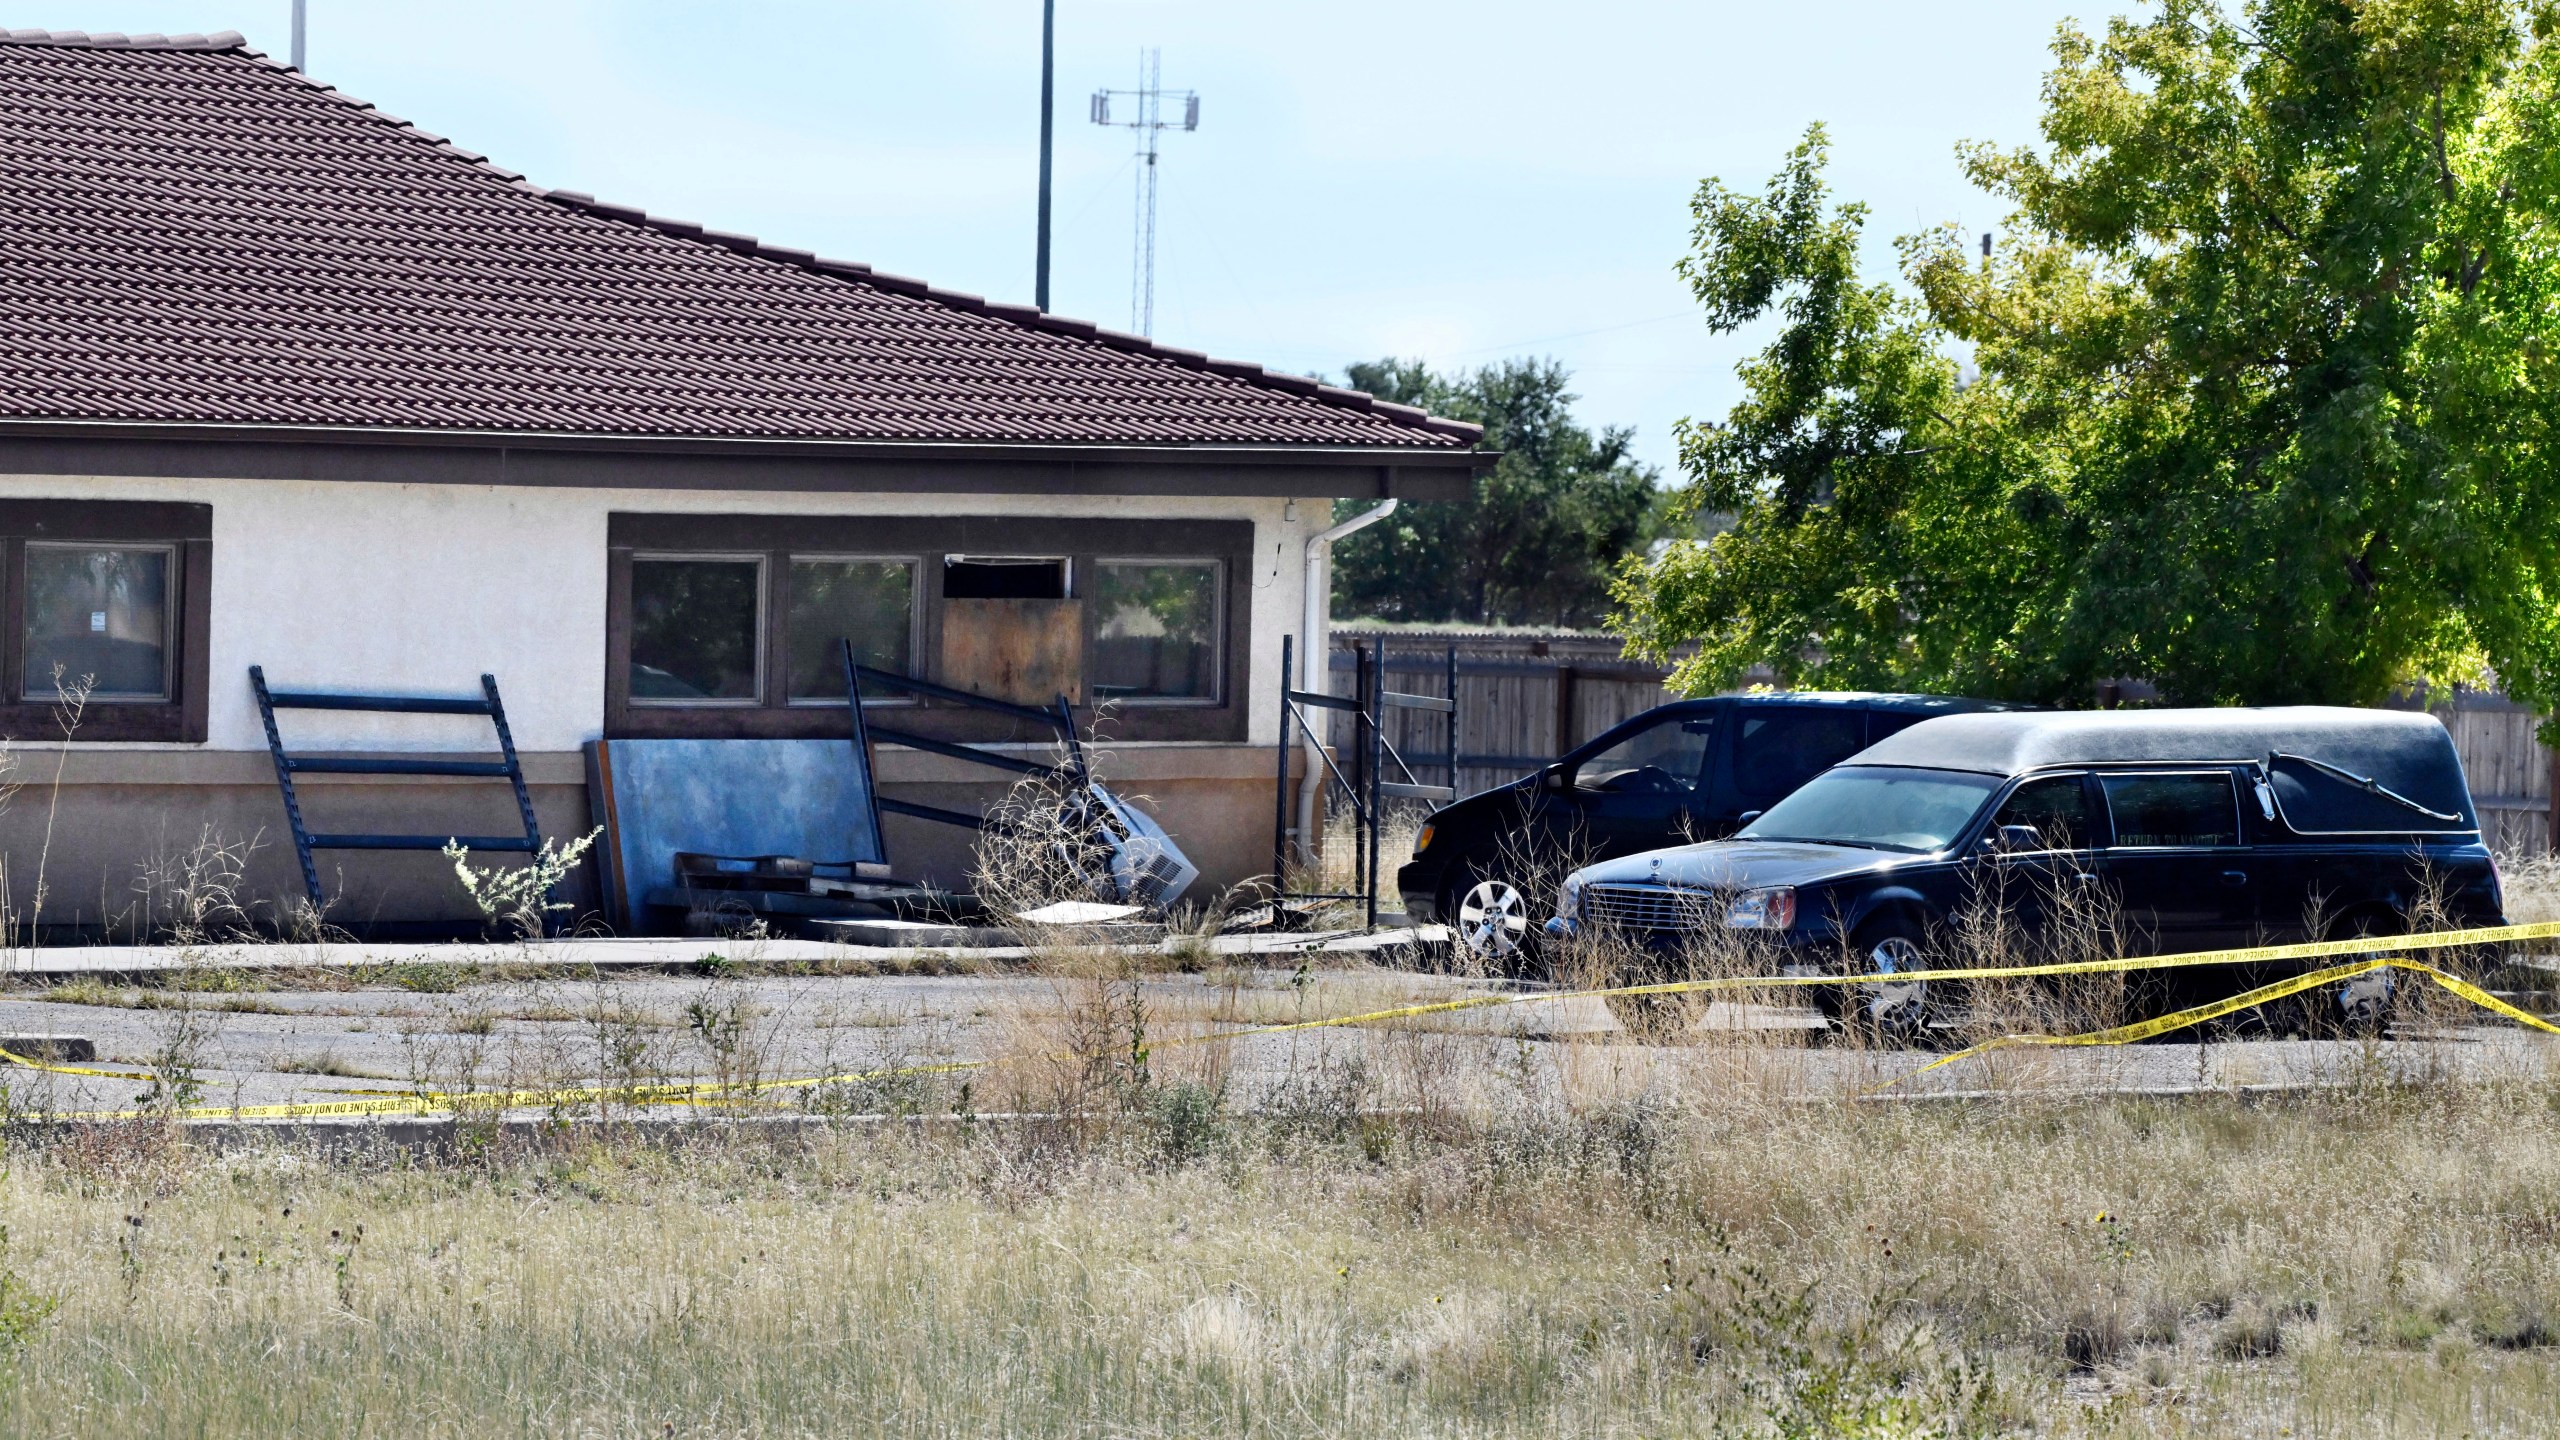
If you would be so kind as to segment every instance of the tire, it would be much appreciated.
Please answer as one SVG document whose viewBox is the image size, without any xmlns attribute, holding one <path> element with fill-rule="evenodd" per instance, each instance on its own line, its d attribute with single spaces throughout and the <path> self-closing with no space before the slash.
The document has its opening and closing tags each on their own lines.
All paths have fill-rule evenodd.
<svg viewBox="0 0 2560 1440">
<path fill-rule="evenodd" d="M 2211 1026 L 2213 1033 L 2244 1040 L 2273 1041 L 2295 1041 L 2319 1038 L 2318 1012 L 2309 1001 L 2315 998 L 2327 1004 L 2326 997 L 2313 997 L 2298 994 L 2227 1017 Z M 2251 985 L 2270 982 L 2276 977 L 2268 976 L 2261 979 L 2253 978 Z"/>
<path fill-rule="evenodd" d="M 1678 1044 L 1686 1040 L 1703 1007 L 1694 996 L 1684 994 L 1661 995 L 1610 995 L 1603 998 L 1613 1018 L 1633 1043 L 1652 1045 Z"/>
<path fill-rule="evenodd" d="M 1935 1026 L 1961 1010 L 1963 1002 L 1955 987 L 1945 982 L 1920 981 L 1903 983 L 1876 983 L 1842 988 L 1838 1002 L 1843 1026 L 1871 1043 L 1888 1048 L 1923 1048 L 1935 1042 Z M 1854 959 L 1863 972 L 1925 970 L 1939 962 L 1923 925 L 1914 917 L 1896 914 L 1869 921 L 1853 935 Z"/>
<path fill-rule="evenodd" d="M 1525 885 L 1499 871 L 1489 873 L 1469 864 L 1461 866 L 1437 899 L 1441 918 L 1450 930 L 1452 955 L 1461 965 L 1497 975 L 1521 976 L 1536 968 L 1537 930 L 1534 917 L 1538 908 Z"/>
<path fill-rule="evenodd" d="M 2360 976 L 2335 987 L 2333 1005 L 2329 1012 L 2342 1035 L 2363 1040 L 2383 1037 L 2398 987 L 2396 973 L 2387 969 Z M 2333 926 L 2327 938 L 2339 940 L 2407 934 L 2407 924 L 2396 912 L 2368 909 L 2350 913 Z M 2329 963 L 2345 963 L 2360 956 L 2340 956 Z"/>
</svg>

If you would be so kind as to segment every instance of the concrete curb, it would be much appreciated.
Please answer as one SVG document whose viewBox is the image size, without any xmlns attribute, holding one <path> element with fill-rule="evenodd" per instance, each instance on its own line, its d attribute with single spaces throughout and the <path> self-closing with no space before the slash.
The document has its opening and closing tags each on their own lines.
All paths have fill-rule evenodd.
<svg viewBox="0 0 2560 1440">
<path fill-rule="evenodd" d="M 861 946 L 806 940 L 611 939 L 550 941 L 522 944 L 225 944 L 200 947 L 116 946 L 11 949 L 0 952 L 0 980 L 153 975 L 194 970 L 336 970 L 412 965 L 452 966 L 490 971 L 686 969 L 708 961 L 741 967 L 871 963 L 893 966 L 942 959 L 961 961 L 1020 960 L 1036 952 L 1026 946 L 950 945 Z M 1432 926 L 1419 929 L 1220 935 L 1206 941 L 1210 953 L 1232 956 L 1373 953 L 1399 949 L 1444 936 Z M 1138 952 L 1160 952 L 1177 942 L 1169 939 L 1123 947 Z"/>
</svg>

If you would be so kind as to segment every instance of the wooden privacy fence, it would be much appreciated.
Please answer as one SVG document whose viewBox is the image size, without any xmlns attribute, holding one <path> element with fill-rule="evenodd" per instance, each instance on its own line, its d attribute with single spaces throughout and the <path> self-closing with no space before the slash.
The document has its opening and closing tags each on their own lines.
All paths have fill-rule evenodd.
<svg viewBox="0 0 2560 1440">
<path fill-rule="evenodd" d="M 1332 693 L 1353 695 L 1361 656 L 1383 645 L 1390 689 L 1443 698 L 1449 696 L 1448 651 L 1457 646 L 1458 759 L 1453 786 L 1463 795 L 1514 780 L 1633 715 L 1676 697 L 1663 688 L 1664 670 L 1622 660 L 1616 639 L 1605 636 L 1521 637 L 1431 633 L 1380 633 L 1337 630 L 1330 661 Z M 1387 739 L 1424 779 L 1442 780 L 1451 775 L 1441 715 L 1393 710 L 1385 720 Z"/>
<path fill-rule="evenodd" d="M 2554 821 L 2552 803 L 2555 754 L 2534 738 L 2542 716 L 2498 694 L 2465 690 L 2429 705 L 2413 698 L 2394 708 L 2427 709 L 2445 723 L 2456 743 L 2486 838 L 2494 850 L 2537 856 L 2552 851 Z"/>
<path fill-rule="evenodd" d="M 1458 766 L 1451 780 L 1441 715 L 1390 711 L 1386 736 L 1422 779 L 1450 783 L 1463 795 L 1516 779 L 1618 722 L 1676 697 L 1664 687 L 1665 670 L 1624 660 L 1618 639 L 1604 634 L 1521 635 L 1458 631 L 1382 631 L 1338 627 L 1334 630 L 1329 689 L 1339 695 L 1354 694 L 1360 654 L 1384 646 L 1389 688 L 1408 693 L 1446 697 L 1449 650 L 1457 649 Z M 2541 716 L 2495 692 L 2460 690 L 2449 698 L 2409 696 L 2393 708 L 2427 709 L 2445 724 L 2457 745 L 2488 843 L 2501 852 L 2536 856 L 2552 851 L 2554 753 L 2534 738 Z"/>
</svg>

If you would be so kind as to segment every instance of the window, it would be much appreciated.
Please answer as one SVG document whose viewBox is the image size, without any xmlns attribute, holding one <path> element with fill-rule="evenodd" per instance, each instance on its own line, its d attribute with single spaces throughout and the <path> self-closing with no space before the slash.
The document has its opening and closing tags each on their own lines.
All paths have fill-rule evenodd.
<svg viewBox="0 0 2560 1440">
<path fill-rule="evenodd" d="M 25 549 L 22 699 L 49 702 L 64 690 L 85 688 L 91 703 L 164 703 L 170 696 L 169 582 L 174 565 L 174 547 L 80 545 L 30 542 Z"/>
<path fill-rule="evenodd" d="M 763 559 L 755 556 L 643 556 L 633 559 L 631 589 L 630 696 L 635 704 L 755 703 L 760 697 Z"/>
<path fill-rule="evenodd" d="M 86 694 L 76 738 L 83 740 L 201 742 L 206 734 L 211 514 L 209 505 L 114 501 L 0 500 L 0 678 L 0 733 L 29 734 L 51 729 L 53 711 L 65 693 Z"/>
<path fill-rule="evenodd" d="M 1218 697 L 1221 567 L 1214 561 L 1107 560 L 1095 565 L 1088 603 L 1093 638 L 1089 653 L 1089 689 L 1094 698 L 1136 702 L 1213 701 Z"/>
<path fill-rule="evenodd" d="M 989 695 L 1043 704 L 1066 692 L 1081 706 L 1108 700 L 1129 707 L 1111 728 L 1117 740 L 1235 743 L 1246 739 L 1247 581 L 1258 577 L 1251 521 L 949 513 L 897 515 L 736 515 L 693 512 L 609 516 L 604 733 L 615 738 L 840 738 L 849 732 L 841 649 L 850 640 L 860 664 Z M 943 740 L 1012 744 L 1035 740 L 1023 720 L 871 684 L 865 703 L 902 708 L 897 725 Z"/>
<path fill-rule="evenodd" d="M 2108 775 L 2101 780 L 2111 817 L 2116 847 L 2141 848 L 2227 846 L 2238 844 L 2236 796 L 2228 772 L 2165 775 Z"/>
<path fill-rule="evenodd" d="M 1931 716 L 1924 712 L 1883 710 L 1870 711 L 1866 743 L 1873 745 Z"/>
<path fill-rule="evenodd" d="M 1701 715 L 1668 717 L 1621 739 L 1580 763 L 1575 778 L 1579 788 L 1609 793 L 1690 795 L 1698 789 L 1712 744 L 1714 716 L 1711 712 Z"/>
<path fill-rule="evenodd" d="M 1856 765 L 1835 768 L 1799 788 L 1737 834 L 1737 838 L 1799 841 L 1920 853 L 1942 850 L 1967 828 L 2000 782 L 1996 777 L 1962 772 Z"/>
<path fill-rule="evenodd" d="M 1734 762 L 1737 789 L 1745 796 L 1765 800 L 1787 795 L 1818 774 L 1865 748 L 1865 713 L 1847 708 L 1760 706 L 1741 710 Z"/>
<path fill-rule="evenodd" d="M 786 620 L 788 699 L 794 703 L 844 704 L 847 695 L 839 642 L 850 638 L 858 664 L 903 674 L 914 673 L 917 562 L 903 558 L 796 556 L 790 558 L 788 613 Z"/>
<path fill-rule="evenodd" d="M 2081 775 L 2041 777 L 2024 783 L 2003 804 L 1994 820 L 1994 827 L 2025 826 L 2035 829 L 2047 850 L 2083 850 L 2093 846 L 2092 816 Z"/>
<path fill-rule="evenodd" d="M 945 557 L 942 592 L 944 599 L 1014 599 L 1057 600 L 1069 597 L 1069 563 L 1063 557 L 987 556 L 950 555 Z"/>
</svg>

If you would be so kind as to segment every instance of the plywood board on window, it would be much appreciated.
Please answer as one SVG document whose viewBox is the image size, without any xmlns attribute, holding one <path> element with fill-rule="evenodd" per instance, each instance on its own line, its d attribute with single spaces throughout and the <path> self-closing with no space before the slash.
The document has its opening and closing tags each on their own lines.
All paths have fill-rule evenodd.
<svg viewBox="0 0 2560 1440">
<path fill-rule="evenodd" d="M 1078 705 L 1084 701 L 1085 671 L 1083 605 L 1079 600 L 958 599 L 943 601 L 940 682 L 1025 705 L 1048 705 L 1062 694 Z"/>
</svg>

